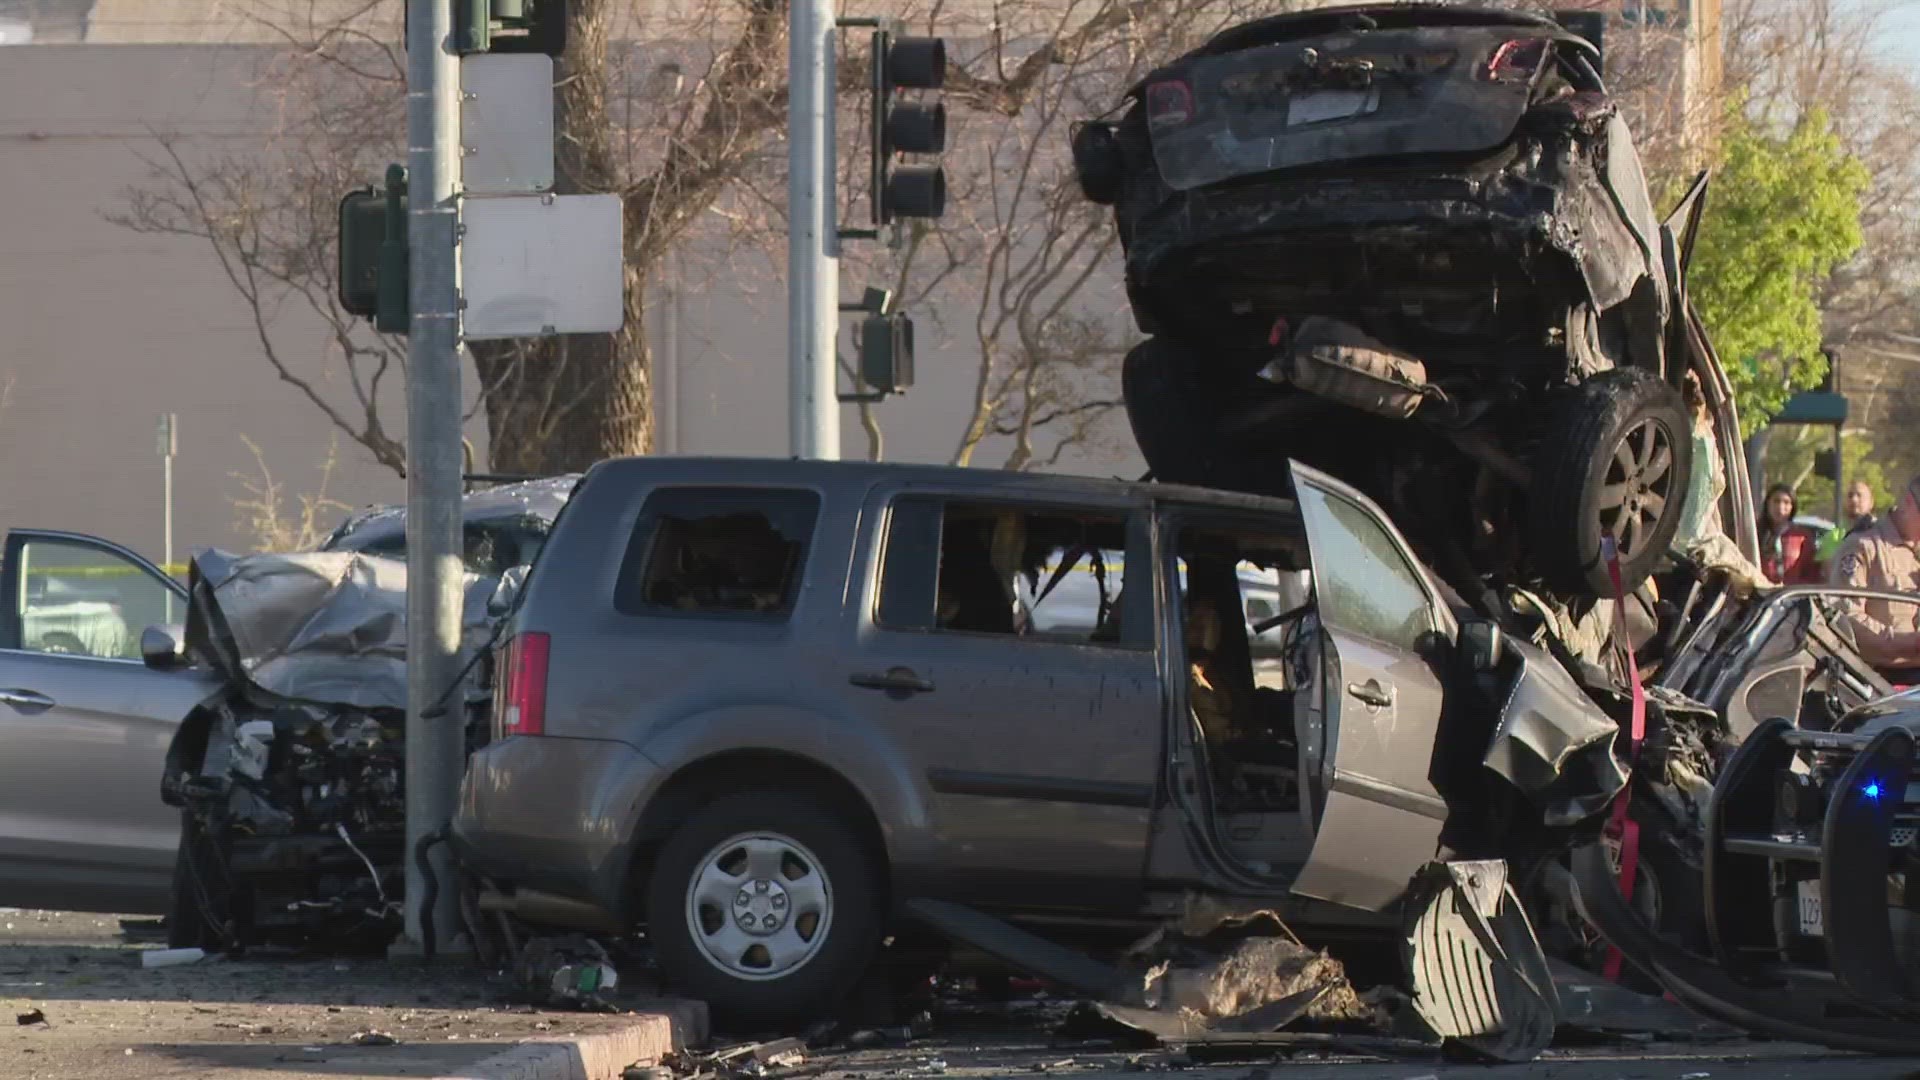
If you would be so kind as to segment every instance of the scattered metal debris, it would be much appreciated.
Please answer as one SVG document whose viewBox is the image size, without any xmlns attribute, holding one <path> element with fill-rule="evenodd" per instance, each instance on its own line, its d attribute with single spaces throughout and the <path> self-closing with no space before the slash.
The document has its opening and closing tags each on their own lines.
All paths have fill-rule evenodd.
<svg viewBox="0 0 1920 1080">
<path fill-rule="evenodd" d="M 201 948 L 147 950 L 141 953 L 142 968 L 153 969 L 180 966 L 197 963 L 205 959 L 208 954 Z"/>
<path fill-rule="evenodd" d="M 353 1045 L 364 1047 L 388 1047 L 397 1045 L 398 1040 L 390 1034 L 376 1030 L 370 1030 L 357 1033 L 350 1038 L 349 1042 Z"/>
<path fill-rule="evenodd" d="M 1598 976 L 1563 961 L 1548 960 L 1561 1004 L 1561 1028 L 1563 1034 L 1619 1038 L 1680 1039 L 1694 1042 L 1739 1039 L 1744 1034 L 1737 1028 L 1697 1015 L 1682 1006 L 1661 997 L 1638 993 L 1608 982 Z"/>
<path fill-rule="evenodd" d="M 586 935 L 577 934 L 559 937 L 536 937 L 528 940 L 516 962 L 517 980 L 540 1004 L 556 1007 L 594 1011 L 611 1011 L 612 1007 L 601 995 L 618 987 L 618 974 L 604 946 L 598 941 Z"/>
</svg>

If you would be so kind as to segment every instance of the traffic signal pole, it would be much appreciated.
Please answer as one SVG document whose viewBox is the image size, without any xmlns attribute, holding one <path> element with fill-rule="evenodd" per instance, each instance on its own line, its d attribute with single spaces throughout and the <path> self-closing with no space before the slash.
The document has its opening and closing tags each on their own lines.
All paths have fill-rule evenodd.
<svg viewBox="0 0 1920 1080">
<path fill-rule="evenodd" d="M 459 60 L 451 48 L 453 5 L 447 0 L 407 0 L 407 80 L 408 214 L 410 306 L 407 393 L 408 581 L 407 616 L 408 696 L 405 773 L 407 855 L 405 937 L 398 951 L 418 952 L 426 945 L 420 917 L 426 882 L 412 855 L 421 838 L 445 825 L 453 815 L 464 756 L 464 712 L 457 698 L 441 715 L 429 717 L 455 677 L 461 629 L 462 570 L 459 558 L 462 452 L 457 243 L 460 98 Z M 445 951 L 458 924 L 457 895 L 445 844 L 430 852 L 439 886 L 433 921 L 437 948 Z"/>
<path fill-rule="evenodd" d="M 836 344 L 839 320 L 838 243 L 835 204 L 835 16 L 833 0 L 792 0 L 790 11 L 788 342 L 790 393 L 790 450 L 795 458 L 837 460 L 840 455 L 839 415 L 836 394 Z"/>
</svg>

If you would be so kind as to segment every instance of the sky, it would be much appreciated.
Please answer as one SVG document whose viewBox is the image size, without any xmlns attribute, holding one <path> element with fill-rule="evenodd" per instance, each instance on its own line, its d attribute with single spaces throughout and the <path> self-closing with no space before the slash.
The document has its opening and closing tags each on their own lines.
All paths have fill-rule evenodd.
<svg viewBox="0 0 1920 1080">
<path fill-rule="evenodd" d="M 1875 13 L 1879 17 L 1884 36 L 1881 49 L 1889 59 L 1900 61 L 1914 69 L 1920 70 L 1920 0 L 1846 0 L 1850 5 L 1862 11 Z"/>
</svg>

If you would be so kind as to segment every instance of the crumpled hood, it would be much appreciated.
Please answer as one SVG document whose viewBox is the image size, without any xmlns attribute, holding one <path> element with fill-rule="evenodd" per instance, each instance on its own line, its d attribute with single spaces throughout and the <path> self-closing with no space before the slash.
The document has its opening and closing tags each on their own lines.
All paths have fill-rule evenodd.
<svg viewBox="0 0 1920 1080">
<path fill-rule="evenodd" d="M 229 680 L 285 699 L 366 709 L 406 709 L 406 564 L 396 560 L 353 553 L 264 554 L 240 556 L 211 550 L 192 559 L 185 644 L 190 654 L 208 663 Z M 488 601 L 496 585 L 493 579 L 465 573 L 463 587 L 461 671 L 489 636 Z"/>
<path fill-rule="evenodd" d="M 1574 825 L 1603 811 L 1627 784 L 1627 771 L 1613 751 L 1619 728 L 1551 654 L 1530 643 L 1509 636 L 1507 645 L 1521 658 L 1521 670 L 1515 678 L 1484 759 L 1486 766 L 1508 780 L 1542 811 L 1549 828 Z"/>
</svg>

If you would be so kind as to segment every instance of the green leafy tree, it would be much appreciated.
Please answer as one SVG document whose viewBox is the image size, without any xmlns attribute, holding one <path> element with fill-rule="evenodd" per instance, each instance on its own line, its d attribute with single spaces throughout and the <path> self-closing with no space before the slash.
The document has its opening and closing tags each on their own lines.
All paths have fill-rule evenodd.
<svg viewBox="0 0 1920 1080">
<path fill-rule="evenodd" d="M 1742 420 L 1751 432 L 1779 411 L 1794 392 L 1816 385 L 1825 374 L 1819 290 L 1832 272 L 1862 246 L 1861 201 L 1870 179 L 1866 168 L 1846 150 L 1822 111 L 1809 111 L 1785 137 L 1768 130 L 1733 103 L 1722 132 L 1714 180 L 1691 264 L 1688 288 L 1734 383 Z"/>
<path fill-rule="evenodd" d="M 1816 455 L 1831 449 L 1832 440 L 1830 428 L 1794 426 L 1775 428 L 1768 446 L 1765 472 L 1767 484 L 1784 483 L 1795 488 L 1798 505 L 1803 513 L 1829 517 L 1833 515 L 1833 481 L 1814 473 Z M 1875 455 L 1874 442 L 1859 435 L 1843 435 L 1842 446 L 1845 483 L 1864 481 L 1874 494 L 1875 504 L 1882 512 L 1890 505 L 1894 488 L 1880 455 Z"/>
</svg>

